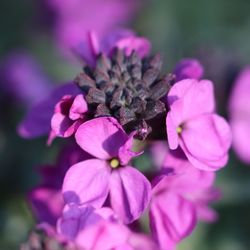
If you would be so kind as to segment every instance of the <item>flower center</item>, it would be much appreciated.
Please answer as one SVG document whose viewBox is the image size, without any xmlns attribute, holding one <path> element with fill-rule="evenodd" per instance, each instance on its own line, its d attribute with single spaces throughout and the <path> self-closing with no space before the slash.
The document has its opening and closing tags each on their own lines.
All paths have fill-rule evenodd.
<svg viewBox="0 0 250 250">
<path fill-rule="evenodd" d="M 182 134 L 181 133 L 183 130 L 184 129 L 180 126 L 178 126 L 176 130 L 178 134 Z"/>
<path fill-rule="evenodd" d="M 107 116 L 113 116 L 122 124 L 127 132 L 137 131 L 136 137 L 144 140 L 151 131 L 147 122 L 160 114 L 166 113 L 165 103 L 160 99 L 165 96 L 170 88 L 169 80 L 166 75 L 161 75 L 161 67 L 162 63 L 159 55 L 151 57 L 140 58 L 135 51 L 128 56 L 121 50 L 117 49 L 110 58 L 104 54 L 100 54 L 97 60 L 95 68 L 91 68 L 87 66 L 83 69 L 83 72 L 76 77 L 75 81 L 84 93 L 91 113 L 94 117 Z"/>
<path fill-rule="evenodd" d="M 119 160 L 115 158 L 113 158 L 110 162 L 110 164 L 111 168 L 116 169 L 114 168 L 118 168 L 120 164 Z"/>
</svg>

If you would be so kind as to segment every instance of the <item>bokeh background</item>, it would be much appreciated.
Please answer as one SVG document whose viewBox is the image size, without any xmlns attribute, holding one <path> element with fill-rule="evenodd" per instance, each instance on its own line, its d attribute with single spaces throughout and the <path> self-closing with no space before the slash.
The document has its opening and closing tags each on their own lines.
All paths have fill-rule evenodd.
<svg viewBox="0 0 250 250">
<path fill-rule="evenodd" d="M 144 0 L 141 4 L 133 20 L 129 23 L 128 27 L 135 29 L 140 35 L 148 37 L 152 42 L 153 50 L 162 54 L 165 62 L 165 71 L 170 72 L 178 60 L 184 57 L 197 57 L 205 67 L 205 77 L 214 81 L 216 88 L 216 93 L 219 113 L 227 118 L 227 101 L 234 80 L 241 68 L 250 63 L 250 0 L 191 0 L 187 1 L 175 0 Z M 31 140 L 24 140 L 17 135 L 16 128 L 27 109 L 27 103 L 14 97 L 6 87 L 7 82 L 6 77 L 0 74 L 0 195 L 0 249 L 7 250 L 18 249 L 18 244 L 25 239 L 29 230 L 35 223 L 25 199 L 26 193 L 40 181 L 36 171 L 40 165 L 54 163 L 59 146 L 62 142 L 58 140 L 49 149 L 45 144 L 46 138 Z M 28 55 L 38 66 L 44 76 L 44 80 L 50 84 L 55 85 L 74 78 L 81 69 L 79 65 L 71 63 L 63 58 L 54 42 L 52 28 L 54 13 L 45 7 L 42 0 L 38 1 L 26 0 L 19 1 L 9 0 L 0 0 L 0 62 L 1 68 L 5 67 L 11 55 Z M 250 166 L 243 165 L 232 150 L 228 166 L 220 171 L 217 178 L 217 185 L 222 190 L 223 198 L 215 205 L 220 217 L 217 223 L 209 225 L 200 224 L 192 235 L 180 245 L 180 249 L 205 250 L 250 250 Z"/>
</svg>

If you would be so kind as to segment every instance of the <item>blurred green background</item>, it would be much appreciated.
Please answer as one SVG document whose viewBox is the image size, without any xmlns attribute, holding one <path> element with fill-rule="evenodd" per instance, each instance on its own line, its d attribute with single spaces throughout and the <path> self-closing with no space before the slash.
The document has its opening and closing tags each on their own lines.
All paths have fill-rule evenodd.
<svg viewBox="0 0 250 250">
<path fill-rule="evenodd" d="M 196 57 L 202 62 L 205 68 L 205 76 L 213 80 L 216 86 L 216 93 L 218 105 L 218 111 L 225 116 L 228 95 L 235 76 L 243 66 L 250 63 L 250 0 L 191 0 L 187 1 L 175 0 L 153 0 L 144 2 L 131 25 L 141 35 L 148 37 L 152 42 L 154 51 L 162 54 L 164 58 L 166 71 L 171 71 L 178 60 L 184 57 Z M 7 250 L 18 249 L 18 244 L 25 239 L 28 230 L 35 224 L 25 201 L 25 195 L 29 189 L 37 183 L 39 179 L 35 171 L 36 167 L 45 163 L 53 163 L 60 142 L 56 142 L 50 149 L 45 146 L 45 138 L 30 141 L 19 138 L 16 132 L 16 127 L 25 112 L 25 108 L 10 100 L 8 96 L 1 89 L 0 98 L 0 220 L 0 249 Z M 232 151 L 229 165 L 218 173 L 217 185 L 223 191 L 223 199 L 215 205 L 220 217 L 219 221 L 215 224 L 211 225 L 200 224 L 191 237 L 186 240 L 179 249 L 206 250 L 250 250 L 250 167 L 241 163 Z M 64 61 L 57 51 L 52 40 L 52 34 L 47 24 L 46 14 L 39 1 L 25 0 L 20 1 L 8 0 L 0 0 L 0 60 L 2 65 L 8 53 L 18 50 L 26 51 L 35 57 L 41 65 L 45 74 L 56 84 L 62 81 L 73 79 L 76 73 L 80 71 L 80 66 L 75 66 Z"/>
</svg>

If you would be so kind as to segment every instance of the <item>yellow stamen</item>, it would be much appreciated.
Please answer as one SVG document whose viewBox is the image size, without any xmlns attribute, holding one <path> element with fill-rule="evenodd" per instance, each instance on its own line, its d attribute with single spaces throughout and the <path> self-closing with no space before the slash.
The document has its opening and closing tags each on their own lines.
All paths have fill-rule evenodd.
<svg viewBox="0 0 250 250">
<path fill-rule="evenodd" d="M 114 160 L 113 158 L 110 162 L 110 166 L 113 168 L 116 168 L 120 165 L 119 160 L 118 160 L 114 158 Z"/>
<path fill-rule="evenodd" d="M 179 135 L 182 131 L 183 130 L 181 126 L 179 126 L 179 128 L 178 126 L 176 130 Z"/>
</svg>

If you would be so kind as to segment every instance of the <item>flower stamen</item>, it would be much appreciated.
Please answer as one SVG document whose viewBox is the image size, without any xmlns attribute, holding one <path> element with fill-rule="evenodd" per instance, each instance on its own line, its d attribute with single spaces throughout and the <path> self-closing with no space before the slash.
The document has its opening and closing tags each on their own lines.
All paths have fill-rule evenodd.
<svg viewBox="0 0 250 250">
<path fill-rule="evenodd" d="M 181 126 L 178 126 L 176 130 L 178 134 L 182 134 L 181 133 L 183 129 Z"/>
<path fill-rule="evenodd" d="M 114 169 L 118 167 L 119 167 L 120 163 L 118 159 L 115 158 L 111 160 L 110 163 L 111 168 L 115 168 Z"/>
</svg>

